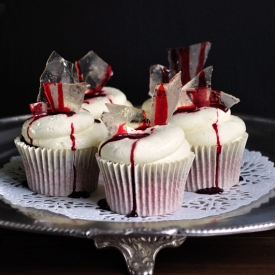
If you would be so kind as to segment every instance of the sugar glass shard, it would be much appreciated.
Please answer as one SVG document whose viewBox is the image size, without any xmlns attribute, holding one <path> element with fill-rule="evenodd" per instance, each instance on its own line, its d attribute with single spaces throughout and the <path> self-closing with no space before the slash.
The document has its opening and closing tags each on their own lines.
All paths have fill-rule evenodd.
<svg viewBox="0 0 275 275">
<path fill-rule="evenodd" d="M 229 109 L 230 108 L 234 105 L 240 102 L 240 99 L 235 97 L 231 95 L 221 91 L 220 94 L 220 99 L 221 103 Z"/>
<path fill-rule="evenodd" d="M 118 114 L 122 116 L 125 120 L 125 122 L 132 123 L 141 123 L 145 121 L 146 120 L 146 116 L 144 111 L 140 109 L 134 107 L 115 104 L 106 103 L 105 105 L 106 105 L 110 113 L 114 114 Z"/>
<path fill-rule="evenodd" d="M 43 88 L 43 83 L 49 82 L 53 82 L 60 83 L 58 82 L 67 83 L 76 83 L 77 81 L 77 77 L 76 70 L 73 63 L 70 62 L 61 57 L 59 54 L 54 51 L 53 51 L 47 61 L 45 70 L 43 72 L 40 78 L 40 86 L 37 101 L 45 101 L 46 97 Z"/>
<path fill-rule="evenodd" d="M 201 71 L 193 78 L 190 81 L 184 85 L 182 89 L 185 90 L 194 89 L 198 89 L 199 87 L 206 88 L 211 88 L 211 81 L 213 69 L 213 66 L 209 66 Z"/>
<path fill-rule="evenodd" d="M 169 69 L 173 70 L 177 72 L 181 71 L 182 73 L 181 78 L 183 86 L 199 73 L 202 69 L 206 61 L 209 51 L 211 47 L 211 43 L 207 41 L 200 43 L 196 44 L 185 47 L 176 47 L 168 49 L 168 53 Z"/>
<path fill-rule="evenodd" d="M 174 75 L 175 74 L 174 71 L 169 70 L 168 68 L 162 65 L 158 64 L 151 66 L 149 71 L 150 73 L 149 96 L 153 96 L 155 89 L 156 85 L 158 85 L 164 83 L 169 83 L 170 77 L 171 79 Z"/>
<path fill-rule="evenodd" d="M 101 91 L 102 88 L 110 78 L 111 77 L 113 73 L 110 65 L 109 65 L 100 58 L 97 54 L 92 51 L 89 51 L 84 57 L 79 60 L 75 62 L 79 82 L 86 82 L 89 89 L 99 91 Z"/>
<path fill-rule="evenodd" d="M 116 114 L 105 112 L 104 112 L 101 117 L 101 118 L 103 122 L 106 126 L 110 134 L 113 136 L 120 134 L 127 133 L 126 126 L 126 122 L 124 117 L 120 114 Z"/>
<path fill-rule="evenodd" d="M 178 103 L 182 84 L 181 83 L 181 74 L 180 72 L 174 76 L 168 84 L 161 84 L 156 86 L 155 92 L 152 98 L 151 117 L 150 116 L 151 125 L 163 125 L 167 124 L 170 118 L 173 114 L 175 110 Z"/>
<path fill-rule="evenodd" d="M 86 87 L 84 83 L 73 84 L 63 83 L 45 83 L 43 84 L 46 96 L 51 107 L 52 113 L 57 113 L 78 112 L 83 102 Z"/>
<path fill-rule="evenodd" d="M 48 103 L 40 101 L 42 102 L 39 102 L 33 103 L 29 105 L 30 107 L 30 108 L 32 115 L 34 118 L 47 115 L 47 104 Z"/>
</svg>

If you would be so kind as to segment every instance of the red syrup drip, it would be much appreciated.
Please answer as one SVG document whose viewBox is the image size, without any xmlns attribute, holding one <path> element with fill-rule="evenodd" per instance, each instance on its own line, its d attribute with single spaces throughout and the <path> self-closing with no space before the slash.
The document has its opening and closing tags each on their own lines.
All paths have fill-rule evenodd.
<svg viewBox="0 0 275 275">
<path fill-rule="evenodd" d="M 134 153 L 138 140 L 136 140 L 133 144 L 131 150 L 130 156 L 131 170 L 132 188 L 133 200 L 133 204 L 131 213 L 126 216 L 128 217 L 138 217 L 136 204 L 136 200 L 135 179 L 135 168 L 134 163 L 135 165 L 134 157 Z"/>
<path fill-rule="evenodd" d="M 90 193 L 85 191 L 76 191 L 76 176 L 77 172 L 74 164 L 73 166 L 73 172 L 74 176 L 73 181 L 73 192 L 69 195 L 68 196 L 68 197 L 73 198 L 86 198 L 90 197 Z"/>
<path fill-rule="evenodd" d="M 224 190 L 218 186 L 219 184 L 219 179 L 218 175 L 219 171 L 219 158 L 222 150 L 222 146 L 220 143 L 219 133 L 218 128 L 218 109 L 217 111 L 217 118 L 216 122 L 212 124 L 212 126 L 215 132 L 217 141 L 216 150 L 216 155 L 215 180 L 215 187 L 201 189 L 196 191 L 196 193 L 201 194 L 209 194 L 209 195 L 213 194 L 217 194 L 217 193 L 221 194 Z"/>
<path fill-rule="evenodd" d="M 75 66 L 77 73 L 79 83 L 80 82 L 84 82 L 83 77 L 83 75 L 81 73 L 80 65 L 78 61 L 75 62 Z"/>
<path fill-rule="evenodd" d="M 220 141 L 218 127 L 217 122 L 218 124 L 218 109 L 217 112 L 217 120 L 212 126 L 216 134 L 217 143 L 216 148 L 216 171 L 215 182 L 215 186 L 218 187 L 218 180 L 219 164 L 219 159 L 222 149 L 222 145 L 221 147 Z"/>
<path fill-rule="evenodd" d="M 27 135 L 30 141 L 30 145 L 33 146 L 33 140 L 30 136 L 30 129 L 33 123 L 40 118 L 42 117 L 37 117 L 33 118 L 33 119 L 29 124 L 27 128 Z"/>
<path fill-rule="evenodd" d="M 104 199 L 100 199 L 97 203 L 98 207 L 97 209 L 105 210 L 107 211 L 111 211 L 111 210 L 107 202 L 106 198 L 102 198 Z"/>
<path fill-rule="evenodd" d="M 168 112 L 168 104 L 167 97 L 165 89 L 163 85 L 160 85 L 157 91 L 156 98 L 155 114 L 154 119 L 154 124 L 157 125 L 165 125 L 167 124 Z"/>
<path fill-rule="evenodd" d="M 74 132 L 74 125 L 75 124 L 71 123 L 71 131 L 70 138 L 72 142 L 71 150 L 75 151 L 76 150 L 76 146 Z"/>
<path fill-rule="evenodd" d="M 196 75 L 200 72 L 203 67 L 205 60 L 205 50 L 207 42 L 203 42 L 202 44 L 201 42 L 200 52 L 198 58 L 198 64 L 196 70 Z"/>
<path fill-rule="evenodd" d="M 99 156 L 101 156 L 101 151 L 102 149 L 107 143 L 116 141 L 121 140 L 125 138 L 133 139 L 137 139 L 133 144 L 131 149 L 130 156 L 131 173 L 132 183 L 132 184 L 133 204 L 131 212 L 126 216 L 129 217 L 138 217 L 138 213 L 136 211 L 136 197 L 135 186 L 135 182 L 134 163 L 135 165 L 134 158 L 134 153 L 136 146 L 136 145 L 139 140 L 140 139 L 146 137 L 150 135 L 149 133 L 138 134 L 134 134 L 124 133 L 122 134 L 120 134 L 116 135 L 102 144 L 98 151 L 99 152 Z M 101 206 L 103 201 L 101 200 L 99 202 L 98 200 L 98 205 L 102 210 Z"/>
</svg>

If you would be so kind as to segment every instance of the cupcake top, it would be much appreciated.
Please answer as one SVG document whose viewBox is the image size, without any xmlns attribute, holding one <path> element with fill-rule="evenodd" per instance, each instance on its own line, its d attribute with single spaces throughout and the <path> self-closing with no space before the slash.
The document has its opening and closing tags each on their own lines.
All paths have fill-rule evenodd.
<svg viewBox="0 0 275 275">
<path fill-rule="evenodd" d="M 22 130 L 22 136 L 27 143 L 34 146 L 52 149 L 65 149 L 74 150 L 98 146 L 102 139 L 107 138 L 108 131 L 104 124 L 99 120 L 95 119 L 88 111 L 81 108 L 85 92 L 87 88 L 85 83 L 79 83 L 75 82 L 75 73 L 73 64 L 65 60 L 55 52 L 53 52 L 47 62 L 46 68 L 41 76 L 41 83 L 37 102 L 29 105 L 34 116 L 23 123 Z"/>
<path fill-rule="evenodd" d="M 129 164 L 140 164 L 151 163 L 172 162 L 180 160 L 190 155 L 190 146 L 186 140 L 184 133 L 180 127 L 168 123 L 169 117 L 172 115 L 178 100 L 180 85 L 180 73 L 173 78 L 169 84 L 158 85 L 154 94 L 150 121 L 147 119 L 144 111 L 136 108 L 112 104 L 106 104 L 110 112 L 102 114 L 102 119 L 111 133 L 112 137 L 102 141 L 99 147 L 99 156 L 114 162 Z M 162 110 L 161 115 L 159 114 L 158 110 Z"/>
<path fill-rule="evenodd" d="M 24 123 L 22 127 L 22 135 L 27 143 L 34 146 L 51 149 L 65 149 L 74 150 L 92 147 L 97 147 L 102 140 L 108 136 L 108 132 L 104 124 L 99 120 L 95 120 L 93 116 L 88 111 L 81 109 L 78 113 L 50 114 L 30 118 L 26 121 Z"/>
<path fill-rule="evenodd" d="M 212 90 L 210 87 L 211 83 L 212 67 L 208 67 L 203 70 L 192 80 L 182 87 L 179 102 L 176 110 L 170 120 L 170 122 L 179 126 L 185 131 L 186 138 L 191 145 L 216 145 L 217 141 L 221 145 L 231 142 L 241 137 L 246 131 L 245 123 L 239 117 L 231 115 L 230 107 L 239 102 L 239 99 L 220 91 Z"/>
</svg>

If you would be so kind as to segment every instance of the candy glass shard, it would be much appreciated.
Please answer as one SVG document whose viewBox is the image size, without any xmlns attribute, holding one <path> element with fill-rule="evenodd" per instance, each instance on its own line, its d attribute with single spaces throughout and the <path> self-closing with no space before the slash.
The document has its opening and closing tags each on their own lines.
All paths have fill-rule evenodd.
<svg viewBox="0 0 275 275">
<path fill-rule="evenodd" d="M 181 79 L 181 72 L 179 72 L 173 77 L 167 86 L 166 90 L 166 94 L 168 103 L 168 117 L 167 122 L 173 114 L 179 101 L 182 86 Z"/>
<path fill-rule="evenodd" d="M 229 109 L 230 108 L 234 105 L 240 102 L 240 99 L 233 96 L 229 94 L 222 92 L 220 92 L 220 100 L 224 106 L 225 106 Z"/>
<path fill-rule="evenodd" d="M 181 78 L 183 86 L 188 82 L 197 74 L 201 71 L 206 61 L 209 51 L 211 47 L 211 43 L 207 41 L 200 43 L 196 44 L 185 47 L 174 47 L 168 49 L 168 53 L 169 69 L 175 70 L 177 72 L 181 71 L 182 73 Z"/>
<path fill-rule="evenodd" d="M 76 70 L 74 64 L 68 61 L 63 58 L 57 53 L 54 50 L 47 61 L 46 66 L 40 78 L 40 85 L 39 92 L 37 100 L 40 101 L 40 100 L 45 101 L 46 97 L 44 91 L 43 83 L 49 82 L 53 82 L 60 83 L 58 82 L 67 83 L 76 83 L 77 81 L 77 77 Z"/>
<path fill-rule="evenodd" d="M 146 121 L 146 116 L 144 111 L 140 109 L 134 107 L 116 104 L 113 104 L 107 103 L 105 104 L 108 109 L 110 113 L 114 114 L 118 114 L 122 116 L 125 120 L 125 122 L 134 123 L 134 122 L 139 123 L 144 122 L 145 119 Z"/>
<path fill-rule="evenodd" d="M 125 123 L 125 119 L 122 115 L 118 114 L 114 114 L 106 112 L 104 112 L 101 117 L 101 118 L 103 122 L 106 126 L 108 130 L 112 136 L 119 134 L 127 133 L 127 131 Z"/>
<path fill-rule="evenodd" d="M 88 88 L 92 90 L 90 91 L 96 90 L 98 91 L 102 89 L 102 88 L 110 78 L 111 77 L 113 73 L 111 67 L 105 62 L 95 53 L 93 51 L 89 51 L 84 57 L 79 60 L 75 62 L 79 81 L 83 81 L 87 83 Z"/>
<path fill-rule="evenodd" d="M 45 102 L 35 102 L 37 103 L 33 103 L 29 105 L 30 107 L 31 112 L 33 117 L 35 118 L 36 117 L 43 116 L 47 115 L 47 103 Z"/>
<path fill-rule="evenodd" d="M 158 85 L 164 83 L 169 83 L 169 80 L 173 72 L 166 67 L 162 65 L 158 64 L 151 66 L 149 71 L 150 73 L 150 78 L 149 91 L 149 95 L 152 96 L 153 96 L 155 89 L 156 85 Z"/>
<path fill-rule="evenodd" d="M 56 113 L 78 112 L 83 102 L 86 87 L 84 83 L 73 84 L 63 83 L 44 83 L 44 89 L 49 103 L 53 112 Z"/>
</svg>

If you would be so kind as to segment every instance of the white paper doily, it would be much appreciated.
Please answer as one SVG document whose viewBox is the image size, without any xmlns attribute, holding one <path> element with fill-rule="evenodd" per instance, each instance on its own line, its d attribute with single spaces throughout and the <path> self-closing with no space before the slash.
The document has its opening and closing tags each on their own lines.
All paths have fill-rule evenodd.
<svg viewBox="0 0 275 275">
<path fill-rule="evenodd" d="M 12 205 L 22 207 L 28 207 L 45 210 L 64 215 L 73 219 L 80 219 L 98 221 L 103 221 L 144 222 L 172 220 L 197 219 L 227 213 L 256 201 L 263 196 L 269 193 L 270 190 L 275 188 L 275 172 L 274 163 L 269 160 L 259 152 L 245 150 L 241 170 L 241 175 L 242 179 L 239 184 L 226 191 L 221 194 L 209 195 L 203 195 L 190 192 L 185 192 L 182 207 L 174 213 L 167 215 L 143 218 L 139 217 L 135 218 L 129 218 L 125 216 L 108 211 L 99 209 L 97 205 L 98 200 L 105 198 L 105 194 L 104 190 L 102 177 L 100 177 L 98 190 L 92 193 L 90 198 L 83 199 L 48 197 L 34 193 L 20 183 L 26 181 L 24 169 L 21 157 L 13 157 L 0 171 L 0 195 Z"/>
</svg>

